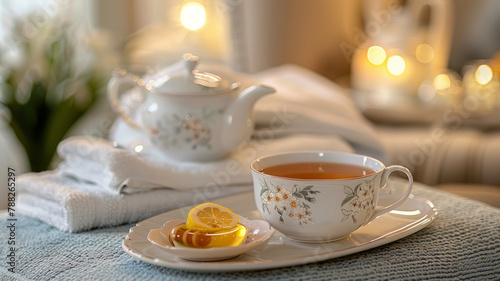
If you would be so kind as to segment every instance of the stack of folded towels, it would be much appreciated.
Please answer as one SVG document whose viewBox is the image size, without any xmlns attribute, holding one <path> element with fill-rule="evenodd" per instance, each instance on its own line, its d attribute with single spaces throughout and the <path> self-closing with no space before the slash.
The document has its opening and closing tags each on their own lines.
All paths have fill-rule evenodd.
<svg viewBox="0 0 500 281">
<path fill-rule="evenodd" d="M 136 132 L 118 119 L 114 127 L 115 136 L 108 140 L 85 136 L 70 137 L 58 145 L 58 155 L 64 160 L 56 170 L 19 176 L 19 195 L 18 200 L 19 212 L 39 219 L 63 231 L 78 232 L 100 227 L 106 227 L 139 221 L 172 209 L 240 192 L 252 190 L 252 180 L 249 164 L 257 157 L 274 153 L 310 150 L 347 151 L 361 153 L 385 160 L 385 155 L 382 146 L 370 125 L 358 112 L 342 89 L 327 79 L 299 67 L 288 65 L 269 70 L 258 75 L 260 82 L 275 88 L 278 93 L 263 98 L 257 103 L 255 109 L 256 123 L 255 138 L 223 160 L 206 163 L 179 162 L 162 155 L 149 144 L 142 153 L 136 153 L 124 138 L 117 138 L 116 135 L 137 136 Z M 273 128 L 268 127 L 273 117 Z M 117 145 L 114 139 L 119 139 L 121 145 Z M 277 113 L 284 118 L 276 118 Z M 267 136 L 263 140 L 257 136 Z M 272 136 L 267 133 L 271 128 Z"/>
</svg>

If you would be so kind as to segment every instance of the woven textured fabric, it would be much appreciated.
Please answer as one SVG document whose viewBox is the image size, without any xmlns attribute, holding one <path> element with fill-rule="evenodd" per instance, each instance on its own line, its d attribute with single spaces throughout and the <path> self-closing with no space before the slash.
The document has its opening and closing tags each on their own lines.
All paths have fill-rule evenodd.
<svg viewBox="0 0 500 281">
<path fill-rule="evenodd" d="M 112 228 L 98 229 L 87 232 L 74 234 L 60 231 L 35 219 L 24 216 L 17 216 L 16 229 L 17 264 L 15 274 L 8 272 L 6 262 L 8 231 L 4 231 L 8 223 L 4 214 L 0 218 L 0 244 L 2 257 L 0 267 L 0 280 L 353 280 L 490 280 L 500 280 L 500 209 L 421 185 L 416 183 L 413 193 L 432 201 L 439 211 L 438 218 L 428 227 L 414 234 L 389 244 L 363 252 L 322 262 L 291 267 L 261 271 L 222 273 L 196 273 L 171 269 L 148 264 L 134 259 L 122 250 L 121 243 L 132 225 L 125 225 Z"/>
</svg>

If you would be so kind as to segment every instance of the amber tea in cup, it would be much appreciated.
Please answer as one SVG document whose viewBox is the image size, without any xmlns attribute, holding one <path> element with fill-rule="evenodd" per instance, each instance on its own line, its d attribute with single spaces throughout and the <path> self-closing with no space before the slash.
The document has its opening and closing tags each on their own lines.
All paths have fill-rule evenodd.
<svg viewBox="0 0 500 281">
<path fill-rule="evenodd" d="M 375 173 L 375 170 L 366 167 L 348 164 L 325 162 L 300 162 L 298 163 L 283 164 L 265 168 L 260 171 L 262 173 L 280 177 L 300 179 L 343 179 L 356 178 L 369 175 Z"/>
</svg>

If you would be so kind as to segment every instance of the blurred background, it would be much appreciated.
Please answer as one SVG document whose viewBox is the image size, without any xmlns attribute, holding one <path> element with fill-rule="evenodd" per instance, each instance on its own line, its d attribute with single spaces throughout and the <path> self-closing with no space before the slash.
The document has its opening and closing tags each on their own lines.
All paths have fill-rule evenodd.
<svg viewBox="0 0 500 281">
<path fill-rule="evenodd" d="M 234 70 L 250 74 L 283 64 L 295 64 L 314 71 L 345 87 L 357 108 L 373 123 L 387 147 L 391 162 L 410 166 L 417 179 L 429 184 L 470 183 L 492 186 L 500 184 L 500 179 L 490 163 L 500 152 L 495 144 L 500 140 L 496 133 L 500 126 L 500 32 L 500 1 L 434 0 L 380 0 L 366 1 L 316 0 L 312 1 L 288 0 L 145 0 L 48 0 L 3 0 L 0 4 L 0 44 L 1 128 L 0 143 L 2 170 L 13 167 L 20 173 L 51 169 L 55 164 L 54 154 L 59 141 L 71 135 L 80 134 L 105 137 L 115 117 L 105 99 L 105 88 L 113 68 L 120 66 L 138 73 L 153 72 L 178 61 L 182 54 L 191 51 L 207 61 L 228 65 Z M 446 128 L 446 142 L 433 140 L 432 153 L 423 144 L 437 132 L 435 128 Z M 454 169 L 435 171 L 444 163 L 454 163 Z M 439 157 L 434 151 L 444 151 Z"/>
</svg>

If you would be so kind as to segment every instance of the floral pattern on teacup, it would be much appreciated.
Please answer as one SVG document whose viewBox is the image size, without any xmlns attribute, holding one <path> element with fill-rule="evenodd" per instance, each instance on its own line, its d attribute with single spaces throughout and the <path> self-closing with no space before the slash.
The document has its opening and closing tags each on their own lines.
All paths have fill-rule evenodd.
<svg viewBox="0 0 500 281">
<path fill-rule="evenodd" d="M 346 198 L 341 202 L 341 207 L 348 206 L 348 208 L 342 208 L 341 211 L 344 217 L 342 218 L 341 223 L 349 218 L 352 218 L 353 223 L 357 223 L 358 217 L 357 219 L 358 214 L 363 213 L 367 210 L 374 208 L 374 195 L 375 189 L 374 185 L 372 181 L 365 181 L 364 183 L 360 183 L 353 189 L 348 186 L 344 186 L 344 193 L 346 194 Z"/>
<path fill-rule="evenodd" d="M 311 185 L 301 188 L 294 185 L 291 190 L 286 189 L 279 185 L 268 182 L 264 179 L 260 179 L 261 190 L 260 195 L 262 203 L 262 210 L 270 215 L 271 215 L 271 207 L 279 216 L 279 222 L 284 223 L 285 219 L 296 220 L 299 225 L 305 224 L 313 220 L 311 208 L 306 202 L 315 204 L 316 200 L 315 195 L 320 192 L 312 189 L 315 187 Z"/>
</svg>

